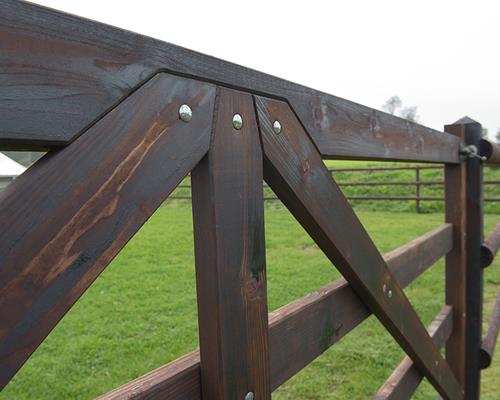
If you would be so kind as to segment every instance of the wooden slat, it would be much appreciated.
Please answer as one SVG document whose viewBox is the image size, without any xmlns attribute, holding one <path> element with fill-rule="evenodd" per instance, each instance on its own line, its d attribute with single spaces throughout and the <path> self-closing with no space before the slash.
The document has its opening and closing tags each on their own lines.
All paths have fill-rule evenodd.
<svg viewBox="0 0 500 400">
<path fill-rule="evenodd" d="M 183 178 L 206 153 L 209 146 L 215 87 L 195 81 L 160 73 L 68 147 L 47 155 L 0 193 L 0 226 L 4 227 L 0 233 L 0 386 L 4 387 L 30 355 L 80 296 Z M 190 123 L 181 122 L 178 116 L 179 105 L 188 102 L 196 115 Z"/>
<path fill-rule="evenodd" d="M 484 369 L 489 367 L 491 363 L 495 349 L 498 336 L 500 328 L 500 293 L 498 293 L 496 300 L 488 326 L 488 330 L 482 341 L 479 358 L 480 360 L 480 368 Z"/>
<path fill-rule="evenodd" d="M 287 99 L 308 131 L 324 157 L 358 159 L 413 160 L 458 163 L 458 140 L 451 136 L 364 106 L 246 68 L 173 45 L 74 16 L 65 14 L 36 5 L 10 0 L 3 0 L 0 4 L 0 141 L 0 148 L 33 148 L 65 145 L 151 75 L 160 70 L 166 70 L 254 93 Z"/>
<path fill-rule="evenodd" d="M 268 315 L 265 263 L 262 154 L 252 96 L 247 94 L 229 89 L 218 89 L 211 146 L 208 155 L 191 173 L 192 185 L 199 328 L 203 399 L 209 400 L 244 399 L 247 393 L 252 392 L 257 399 L 271 399 L 269 368 Z M 243 120 L 243 126 L 239 131 L 232 126 L 232 118 L 239 113 Z"/>
<path fill-rule="evenodd" d="M 280 308 L 269 315 L 269 329 L 271 372 L 271 386 L 274 390 L 318 356 L 369 317 L 371 313 L 361 301 L 345 280 L 341 278 L 322 288 Z M 152 372 L 136 379 L 100 397 L 101 400 L 136 399 L 157 399 L 166 398 L 174 400 L 201 399 L 199 363 L 199 352 L 195 351 Z M 452 225 L 445 224 L 386 254 L 384 259 L 401 286 L 405 287 L 452 249 Z M 328 337 L 323 338 L 324 326 L 332 326 L 332 321 L 341 328 Z"/>
<path fill-rule="evenodd" d="M 416 367 L 407 355 L 396 369 L 382 386 L 374 397 L 374 400 L 399 400 L 410 399 L 413 394 L 424 377 Z M 450 306 L 444 306 L 443 308 L 428 328 L 428 332 L 436 346 L 440 348 L 445 344 L 450 335 L 453 328 L 452 309 Z"/>
<path fill-rule="evenodd" d="M 483 243 L 481 246 L 481 267 L 484 268 L 488 267 L 493 261 L 495 257 L 500 246 L 500 223 L 498 223 L 494 229 Z"/>
<path fill-rule="evenodd" d="M 261 97 L 256 97 L 256 105 L 264 152 L 264 178 L 269 185 L 313 239 L 355 290 L 357 294 L 379 319 L 395 339 L 418 366 L 443 397 L 454 400 L 463 398 L 463 391 L 448 365 L 434 344 L 403 291 L 387 267 L 383 259 L 359 220 L 326 168 L 318 152 L 290 108 L 286 103 Z M 274 120 L 279 120 L 283 128 L 281 134 L 274 134 L 272 127 Z"/>
<path fill-rule="evenodd" d="M 454 249 L 446 256 L 446 304 L 453 306 L 454 329 L 446 347 L 446 357 L 455 375 L 465 390 L 466 400 L 479 400 L 480 390 L 479 350 L 481 343 L 482 304 L 482 272 L 480 254 L 483 231 L 482 220 L 483 216 L 482 205 L 482 164 L 478 158 L 465 160 L 459 165 L 445 165 L 445 206 L 446 222 L 454 224 Z M 445 130 L 459 138 L 466 145 L 474 145 L 478 148 L 481 135 L 481 125 L 466 117 L 453 124 L 445 126 Z"/>
<path fill-rule="evenodd" d="M 486 162 L 489 164 L 500 164 L 500 146 L 497 144 L 490 141 L 486 139 L 482 138 L 480 142 L 479 151 L 480 155 L 486 157 Z"/>
</svg>

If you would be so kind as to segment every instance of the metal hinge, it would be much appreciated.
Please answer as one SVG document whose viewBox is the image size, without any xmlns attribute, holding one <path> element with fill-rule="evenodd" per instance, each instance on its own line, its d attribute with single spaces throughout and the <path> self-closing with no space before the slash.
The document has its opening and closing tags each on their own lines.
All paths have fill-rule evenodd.
<svg viewBox="0 0 500 400">
<path fill-rule="evenodd" d="M 461 144 L 460 147 L 459 151 L 460 159 L 462 160 L 466 160 L 476 158 L 482 161 L 488 160 L 485 156 L 481 156 L 478 152 L 478 150 L 477 146 L 470 144 L 472 145 L 466 145 L 466 146 Z"/>
</svg>

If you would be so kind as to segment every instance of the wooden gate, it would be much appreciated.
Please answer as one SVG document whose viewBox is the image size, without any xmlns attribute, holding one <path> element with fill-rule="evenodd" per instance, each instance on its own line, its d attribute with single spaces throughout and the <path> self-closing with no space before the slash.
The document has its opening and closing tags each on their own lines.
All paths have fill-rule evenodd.
<svg viewBox="0 0 500 400">
<path fill-rule="evenodd" d="M 481 124 L 465 118 L 439 132 L 354 103 L 248 69 L 129 32 L 19 1 L 1 0 L 0 5 L 0 148 L 6 149 L 46 150 L 50 152 L 0 194 L 0 384 L 5 386 L 62 317 L 187 174 L 192 173 L 194 225 L 200 349 L 101 397 L 105 399 L 270 399 L 273 390 L 374 313 L 408 355 L 375 398 L 409 398 L 424 376 L 445 399 L 478 399 L 480 370 L 491 358 L 499 329 L 499 303 L 483 345 L 481 339 L 482 299 L 482 269 L 493 258 L 499 245 L 499 230 L 482 246 L 482 159 L 498 161 L 496 145 L 480 140 Z M 446 220 L 441 227 L 382 257 L 323 163 L 324 158 L 414 161 L 445 164 Z M 263 213 L 263 178 L 345 278 L 268 315 Z M 427 331 L 402 290 L 442 256 L 446 256 L 446 303 Z M 446 359 L 438 349 L 446 344 Z"/>
</svg>

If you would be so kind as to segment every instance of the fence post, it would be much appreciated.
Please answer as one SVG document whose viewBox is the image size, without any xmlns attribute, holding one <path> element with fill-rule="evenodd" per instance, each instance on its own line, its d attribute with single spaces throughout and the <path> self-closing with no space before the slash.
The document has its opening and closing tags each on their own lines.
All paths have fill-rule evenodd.
<svg viewBox="0 0 500 400">
<path fill-rule="evenodd" d="M 261 147 L 253 102 L 251 95 L 224 88 L 218 89 L 211 144 L 209 153 L 192 172 L 192 191 L 199 329 L 202 396 L 203 400 L 241 400 L 246 399 L 271 400 L 268 331 L 268 317 L 265 260 L 263 192 L 263 167 Z M 244 123 L 238 126 L 231 122 L 236 114 Z"/>
<path fill-rule="evenodd" d="M 418 165 L 415 167 L 416 177 L 416 213 L 418 213 L 419 214 L 421 210 L 420 209 L 420 168 Z"/>
<path fill-rule="evenodd" d="M 482 165 L 478 158 L 469 158 L 456 165 L 446 164 L 445 169 L 445 205 L 446 221 L 454 225 L 454 245 L 452 250 L 446 257 L 446 304 L 453 306 L 453 331 L 446 346 L 446 357 L 452 369 L 465 389 L 465 399 L 470 400 L 479 399 L 480 385 L 479 352 L 481 341 L 482 301 L 482 270 L 480 264 L 480 246 L 482 242 Z M 481 135 L 481 125 L 467 117 L 445 127 L 445 131 L 460 138 L 463 144 L 479 146 Z"/>
</svg>

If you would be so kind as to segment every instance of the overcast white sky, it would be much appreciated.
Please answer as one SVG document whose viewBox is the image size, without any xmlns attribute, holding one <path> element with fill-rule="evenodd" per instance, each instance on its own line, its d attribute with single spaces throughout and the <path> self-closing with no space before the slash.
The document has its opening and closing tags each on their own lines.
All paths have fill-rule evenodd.
<svg viewBox="0 0 500 400">
<path fill-rule="evenodd" d="M 437 129 L 466 115 L 481 122 L 488 129 L 491 138 L 500 128 L 500 2 L 484 0 L 465 1 L 447 0 L 394 1 L 390 0 L 366 1 L 353 0 L 347 1 L 213 1 L 91 0 L 79 1 L 57 0 L 34 0 L 37 3 L 134 31 L 243 65 L 379 109 L 388 97 L 398 95 L 407 106 L 417 105 L 420 122 Z"/>
</svg>

